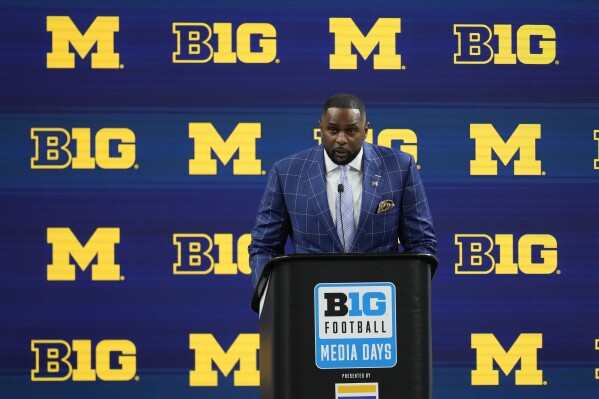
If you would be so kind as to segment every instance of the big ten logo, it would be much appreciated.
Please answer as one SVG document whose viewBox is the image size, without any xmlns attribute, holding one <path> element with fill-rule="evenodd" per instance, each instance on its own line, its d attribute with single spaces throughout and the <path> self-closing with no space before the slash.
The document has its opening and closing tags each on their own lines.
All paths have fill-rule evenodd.
<svg viewBox="0 0 599 399">
<path fill-rule="evenodd" d="M 219 378 L 218 372 L 212 368 L 214 364 L 226 378 L 238 363 L 238 369 L 233 372 L 233 386 L 259 386 L 260 381 L 258 368 L 259 334 L 239 334 L 226 352 L 212 334 L 190 334 L 190 348 L 195 354 L 195 369 L 189 372 L 190 386 L 218 386 Z"/>
<path fill-rule="evenodd" d="M 95 258 L 97 262 L 91 265 L 91 280 L 96 281 L 120 281 L 125 279 L 120 273 L 120 265 L 115 263 L 115 247 L 120 241 L 120 228 L 97 228 L 84 246 L 68 227 L 47 228 L 47 243 L 52 246 L 52 263 L 47 265 L 47 281 L 76 281 L 76 266 L 71 263 L 71 258 L 84 273 Z"/>
<path fill-rule="evenodd" d="M 475 143 L 475 159 L 470 161 L 470 175 L 498 175 L 498 162 L 492 156 L 494 152 L 505 166 L 513 159 L 517 151 L 519 154 L 519 159 L 513 161 L 513 175 L 545 175 L 546 173 L 542 171 L 541 161 L 536 159 L 536 141 L 541 138 L 541 124 L 519 124 L 508 139 L 504 141 L 492 124 L 470 124 L 470 137 Z"/>
<path fill-rule="evenodd" d="M 523 64 L 550 64 L 556 59 L 556 32 L 550 25 L 523 25 L 518 28 L 514 38 L 512 25 L 497 24 L 493 25 L 493 29 L 486 25 L 480 24 L 454 24 L 454 35 L 457 36 L 458 44 L 457 53 L 454 54 L 454 64 L 486 64 L 492 61 L 496 64 L 517 64 L 517 60 Z"/>
<path fill-rule="evenodd" d="M 598 351 L 599 351 L 599 339 L 595 339 L 595 350 Z M 599 368 L 596 368 L 595 371 L 595 380 L 599 380 Z"/>
<path fill-rule="evenodd" d="M 416 163 L 418 162 L 418 139 L 416 134 L 413 130 L 407 129 L 384 129 L 377 135 L 377 144 L 383 146 L 391 148 L 397 146 L 400 150 L 412 155 Z M 321 130 L 319 128 L 315 128 L 313 132 L 314 140 L 320 145 L 322 142 Z M 373 143 L 373 139 L 374 133 L 373 129 L 368 129 L 365 141 L 371 144 Z M 417 166 L 420 170 L 420 165 Z"/>
<path fill-rule="evenodd" d="M 351 292 L 347 293 L 339 292 L 326 292 L 323 296 L 326 302 L 326 306 L 324 312 L 324 317 L 333 317 L 348 316 L 352 317 L 371 316 L 381 316 L 385 314 L 387 310 L 387 305 L 388 299 L 384 292 L 379 291 L 361 293 L 359 292 Z"/>
<path fill-rule="evenodd" d="M 378 367 L 393 367 L 396 362 L 395 311 L 395 286 L 390 283 L 322 283 L 317 285 L 314 290 L 315 321 L 316 365 L 321 368 Z"/>
<path fill-rule="evenodd" d="M 240 63 L 251 63 L 262 64 L 274 62 L 280 63 L 276 58 L 277 52 L 276 30 L 274 26 L 268 23 L 243 23 L 234 30 L 232 23 L 215 23 L 211 26 L 205 23 L 186 23 L 174 22 L 172 26 L 172 33 L 176 35 L 177 41 L 177 49 L 172 56 L 172 63 L 206 63 L 210 61 L 217 63 L 236 63 L 239 59 Z"/>
<path fill-rule="evenodd" d="M 545 275 L 554 273 L 561 274 L 561 270 L 557 270 L 558 262 L 558 243 L 554 236 L 547 234 L 525 234 L 519 238 L 517 244 L 513 234 L 496 234 L 493 238 L 485 234 L 455 234 L 455 244 L 458 248 L 458 261 L 455 265 L 455 274 L 488 274 L 494 271 L 497 274 L 507 274 L 512 275 L 520 273 L 527 274 Z M 517 254 L 514 253 L 517 247 Z"/>
<path fill-rule="evenodd" d="M 239 123 L 225 141 L 211 123 L 189 123 L 189 136 L 194 142 L 194 156 L 189 162 L 189 175 L 217 175 L 217 161 L 212 157 L 213 153 L 218 157 L 223 165 L 227 165 L 237 151 L 239 157 L 233 161 L 232 171 L 234 175 L 264 175 L 262 168 L 261 160 L 256 158 L 256 140 L 261 137 L 261 123 Z"/>
<path fill-rule="evenodd" d="M 595 170 L 599 170 L 599 130 L 595 130 L 593 134 L 594 136 L 594 140 L 597 141 L 598 149 L 598 154 L 596 159 L 594 159 L 594 168 Z"/>
<path fill-rule="evenodd" d="M 212 237 L 206 234 L 173 234 L 173 244 L 177 249 L 177 262 L 173 264 L 173 274 L 205 274 L 212 273 L 222 275 L 231 275 L 240 273 L 249 275 L 251 272 L 249 264 L 249 259 L 247 255 L 247 249 L 251 241 L 251 234 L 243 234 L 237 240 L 235 247 L 234 246 L 233 234 L 216 234 Z M 234 255 L 238 260 L 234 263 Z"/>
<path fill-rule="evenodd" d="M 335 46 L 334 53 L 330 55 L 329 62 L 330 69 L 337 70 L 354 70 L 358 69 L 357 55 L 351 52 L 354 47 L 365 61 L 378 45 L 378 53 L 373 56 L 373 70 L 401 70 L 406 68 L 402 63 L 401 55 L 397 53 L 396 42 L 396 37 L 401 31 L 401 18 L 379 18 L 365 36 L 360 29 L 351 18 L 329 18 L 329 32 L 334 34 Z"/>
<path fill-rule="evenodd" d="M 494 334 L 485 333 L 481 334 L 471 334 L 471 348 L 476 350 L 476 369 L 471 372 L 471 385 L 499 385 L 500 382 L 498 370 L 494 370 L 494 361 L 507 377 L 520 361 L 520 368 L 515 371 L 515 385 L 546 385 L 547 381 L 543 381 L 543 371 L 538 369 L 538 350 L 542 348 L 543 344 L 542 334 L 538 333 L 521 333 L 507 352 L 498 341 Z"/>
<path fill-rule="evenodd" d="M 94 346 L 91 340 L 74 340 L 70 343 L 63 340 L 31 340 L 31 349 L 35 354 L 35 367 L 31 372 L 31 381 L 65 381 L 69 380 L 76 381 L 94 381 L 98 379 L 104 381 L 127 381 L 137 379 L 136 350 L 134 343 L 128 340 L 102 340 Z"/>
<path fill-rule="evenodd" d="M 90 128 L 73 128 L 71 132 L 61 128 L 31 128 L 31 137 L 35 145 L 35 155 L 31 159 L 31 169 L 64 169 L 70 167 L 74 169 L 94 169 L 98 167 L 102 169 L 120 169 L 139 168 L 135 163 L 136 157 L 135 136 L 134 132 L 126 128 L 102 128 L 93 136 Z"/>
<path fill-rule="evenodd" d="M 83 35 L 69 16 L 47 16 L 47 31 L 52 33 L 52 51 L 47 54 L 47 69 L 75 69 L 75 55 L 70 50 L 71 46 L 83 60 L 95 45 L 96 50 L 91 56 L 91 69 L 117 69 L 125 67 L 119 61 L 120 54 L 115 52 L 114 44 L 115 40 L 115 33 L 119 31 L 119 16 L 97 16 Z"/>
</svg>

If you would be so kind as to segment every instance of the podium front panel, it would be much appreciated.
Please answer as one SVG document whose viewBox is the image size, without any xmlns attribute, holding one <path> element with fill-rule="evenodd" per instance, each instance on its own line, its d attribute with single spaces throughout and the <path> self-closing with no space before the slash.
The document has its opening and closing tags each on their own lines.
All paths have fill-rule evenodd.
<svg viewBox="0 0 599 399">
<path fill-rule="evenodd" d="M 269 281 L 260 322 L 260 345 L 261 399 L 330 398 L 378 398 L 427 399 L 431 397 L 431 336 L 430 295 L 431 275 L 437 262 L 433 256 L 392 254 L 374 255 L 341 255 L 332 254 L 292 256 L 276 259 L 269 268 Z M 395 303 L 384 302 L 392 297 Z M 321 342 L 339 342 L 330 345 Z"/>
</svg>

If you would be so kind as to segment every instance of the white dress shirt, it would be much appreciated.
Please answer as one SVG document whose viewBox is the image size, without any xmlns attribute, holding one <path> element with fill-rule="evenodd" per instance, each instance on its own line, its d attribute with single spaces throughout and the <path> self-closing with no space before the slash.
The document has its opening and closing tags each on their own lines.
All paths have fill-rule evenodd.
<svg viewBox="0 0 599 399">
<path fill-rule="evenodd" d="M 354 210 L 353 214 L 354 218 L 354 226 L 357 228 L 360 215 L 362 196 L 362 184 L 363 176 L 362 167 L 363 149 L 361 148 L 357 156 L 349 164 L 348 180 L 351 186 L 353 200 Z M 336 225 L 337 204 L 339 195 L 338 190 L 339 181 L 341 176 L 341 167 L 333 162 L 324 150 L 324 157 L 326 173 L 326 180 L 327 198 L 333 221 Z"/>
</svg>

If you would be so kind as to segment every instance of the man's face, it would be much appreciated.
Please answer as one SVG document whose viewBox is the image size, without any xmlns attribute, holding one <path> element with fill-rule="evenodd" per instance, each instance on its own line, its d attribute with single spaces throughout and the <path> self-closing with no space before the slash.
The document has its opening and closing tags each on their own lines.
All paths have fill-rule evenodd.
<svg viewBox="0 0 599 399">
<path fill-rule="evenodd" d="M 351 162 L 357 155 L 362 147 L 362 143 L 366 136 L 368 129 L 368 125 L 358 109 L 344 108 L 329 108 L 323 116 L 320 127 L 323 142 L 325 150 L 332 161 L 339 165 L 345 165 Z"/>
</svg>

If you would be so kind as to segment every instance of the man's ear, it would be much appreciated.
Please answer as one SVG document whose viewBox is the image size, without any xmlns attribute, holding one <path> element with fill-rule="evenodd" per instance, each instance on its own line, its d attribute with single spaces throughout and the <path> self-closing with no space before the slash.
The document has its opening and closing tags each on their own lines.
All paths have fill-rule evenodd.
<svg viewBox="0 0 599 399">
<path fill-rule="evenodd" d="M 368 131 L 370 128 L 370 124 L 371 123 L 367 122 L 365 124 L 364 132 L 365 130 L 364 136 L 364 140 L 367 137 Z"/>
</svg>

